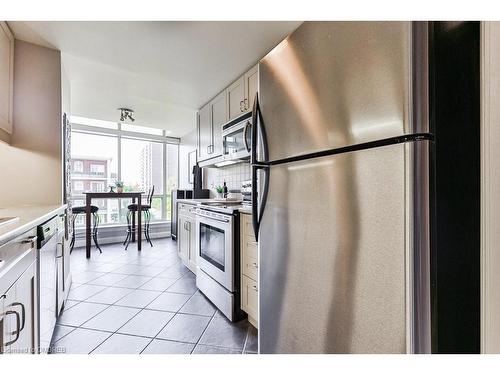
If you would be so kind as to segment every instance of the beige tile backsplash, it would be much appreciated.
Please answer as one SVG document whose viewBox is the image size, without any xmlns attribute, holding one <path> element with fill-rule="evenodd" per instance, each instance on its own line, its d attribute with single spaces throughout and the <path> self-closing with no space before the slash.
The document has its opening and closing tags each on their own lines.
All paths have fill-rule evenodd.
<svg viewBox="0 0 500 375">
<path fill-rule="evenodd" d="M 219 185 L 222 186 L 225 180 L 229 191 L 234 190 L 240 190 L 242 182 L 251 178 L 251 169 L 249 163 L 240 163 L 238 164 L 232 165 L 220 168 L 203 168 L 203 187 L 209 189 L 211 197 L 216 197 L 216 192 L 215 187 Z M 235 193 L 232 194 L 234 197 Z"/>
</svg>

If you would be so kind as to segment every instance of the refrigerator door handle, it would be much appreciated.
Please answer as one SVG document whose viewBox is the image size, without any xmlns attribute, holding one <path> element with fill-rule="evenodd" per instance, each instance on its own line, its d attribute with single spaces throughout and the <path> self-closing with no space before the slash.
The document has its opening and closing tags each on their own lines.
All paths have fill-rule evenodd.
<svg viewBox="0 0 500 375">
<path fill-rule="evenodd" d="M 252 165 L 264 166 L 268 166 L 268 154 L 269 156 L 268 148 L 267 137 L 263 120 L 261 110 L 260 112 L 259 98 L 258 93 L 256 93 L 252 110 L 251 145 L 250 161 Z M 257 147 L 258 131 L 260 131 L 260 137 L 261 141 L 262 153 L 263 160 L 259 161 L 257 158 Z"/>
<path fill-rule="evenodd" d="M 252 223 L 256 240 L 258 241 L 258 237 L 260 224 L 265 209 L 269 186 L 268 144 L 262 115 L 260 110 L 258 93 L 256 93 L 252 110 L 251 143 L 252 186 L 251 196 L 252 202 Z M 258 180 L 257 176 L 259 170 L 263 170 L 264 174 L 263 188 L 261 194 L 260 208 L 258 202 Z M 263 155 L 263 161 L 257 160 L 257 148 L 258 130 L 260 130 L 260 136 Z"/>
<path fill-rule="evenodd" d="M 265 208 L 266 205 L 269 187 L 269 167 L 265 166 L 258 166 L 252 165 L 252 189 L 251 193 L 252 205 L 252 224 L 256 241 L 258 241 L 258 237 L 259 233 L 260 225 Z M 260 208 L 258 202 L 257 185 L 258 181 L 257 176 L 259 170 L 263 171 L 264 176 L 261 203 L 260 201 Z"/>
</svg>

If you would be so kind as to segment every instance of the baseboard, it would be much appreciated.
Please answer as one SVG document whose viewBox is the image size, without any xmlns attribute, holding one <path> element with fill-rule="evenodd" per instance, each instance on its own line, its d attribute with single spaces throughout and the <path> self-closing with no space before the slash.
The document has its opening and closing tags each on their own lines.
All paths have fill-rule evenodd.
<svg viewBox="0 0 500 375">
<path fill-rule="evenodd" d="M 104 226 L 99 228 L 98 235 L 98 241 L 100 245 L 103 244 L 123 243 L 126 237 L 127 225 L 114 225 L 112 226 Z M 162 238 L 170 237 L 170 223 L 151 223 L 150 228 L 150 237 L 152 240 Z M 85 246 L 85 228 L 77 228 L 76 233 L 75 248 Z"/>
</svg>

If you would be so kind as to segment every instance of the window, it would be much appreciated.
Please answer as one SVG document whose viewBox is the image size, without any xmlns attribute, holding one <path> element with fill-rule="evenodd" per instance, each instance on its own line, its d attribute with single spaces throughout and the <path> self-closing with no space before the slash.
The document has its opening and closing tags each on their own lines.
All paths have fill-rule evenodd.
<svg viewBox="0 0 500 375">
<path fill-rule="evenodd" d="M 96 175 L 105 176 L 105 165 L 103 164 L 90 164 L 90 170 L 91 174 Z"/>
<path fill-rule="evenodd" d="M 163 195 L 163 144 L 141 140 L 122 138 L 121 177 L 124 183 L 124 191 L 144 191 L 146 194 L 153 185 L 155 189 L 155 195 Z"/>
<path fill-rule="evenodd" d="M 163 130 L 161 129 L 154 128 L 134 125 L 122 123 L 121 126 L 121 130 L 147 134 L 158 135 L 160 136 L 163 135 Z"/>
<path fill-rule="evenodd" d="M 101 181 L 95 182 L 97 181 L 91 181 L 90 184 L 90 190 L 93 192 L 105 192 L 105 183 Z"/>
<path fill-rule="evenodd" d="M 169 222 L 171 219 L 171 191 L 177 188 L 178 182 L 178 165 L 179 149 L 177 145 L 167 144 L 166 151 L 167 155 L 166 182 L 166 193 L 165 216 Z"/>
<path fill-rule="evenodd" d="M 107 123 L 91 119 L 77 118 L 76 125 L 72 131 L 71 155 L 73 159 L 73 175 L 71 176 L 73 184 L 72 200 L 74 205 L 84 205 L 85 196 L 82 192 L 89 190 L 96 192 L 105 192 L 119 180 L 124 181 L 124 191 L 144 191 L 143 204 L 151 186 L 155 188 L 150 211 L 152 221 L 170 221 L 171 190 L 177 187 L 178 169 L 178 144 L 174 143 L 175 139 L 164 137 L 164 130 L 126 124 L 118 124 L 114 127 Z M 128 199 L 93 199 L 91 203 L 99 208 L 98 214 L 101 220 L 101 224 L 126 224 L 127 206 L 132 202 Z M 84 225 L 84 220 L 79 218 L 75 225 Z M 136 139 L 131 132 L 139 133 Z M 95 127 L 103 128 L 96 131 Z"/>
<path fill-rule="evenodd" d="M 83 162 L 78 160 L 75 160 L 73 164 L 73 172 L 78 173 L 83 173 Z"/>
<path fill-rule="evenodd" d="M 82 192 L 84 189 L 84 185 L 83 181 L 74 181 L 73 184 L 73 190 L 78 192 Z"/>
<path fill-rule="evenodd" d="M 95 127 L 99 127 L 109 129 L 118 129 L 118 124 L 114 122 L 112 122 L 87 118 L 76 116 L 70 116 L 70 122 L 73 124 L 86 125 Z"/>
</svg>

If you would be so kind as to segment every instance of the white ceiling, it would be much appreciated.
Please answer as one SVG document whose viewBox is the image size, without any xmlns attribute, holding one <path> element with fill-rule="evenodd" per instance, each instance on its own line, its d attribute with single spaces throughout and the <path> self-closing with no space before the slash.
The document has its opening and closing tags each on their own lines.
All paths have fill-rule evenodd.
<svg viewBox="0 0 500 375">
<path fill-rule="evenodd" d="M 171 136 L 182 136 L 195 128 L 195 111 L 256 62 L 298 26 L 301 22 L 8 22 L 16 38 L 62 51 L 63 65 L 71 84 L 71 114 L 118 122 L 118 107 L 134 108 L 136 120 L 135 125 L 144 125 L 167 129 Z"/>
</svg>

